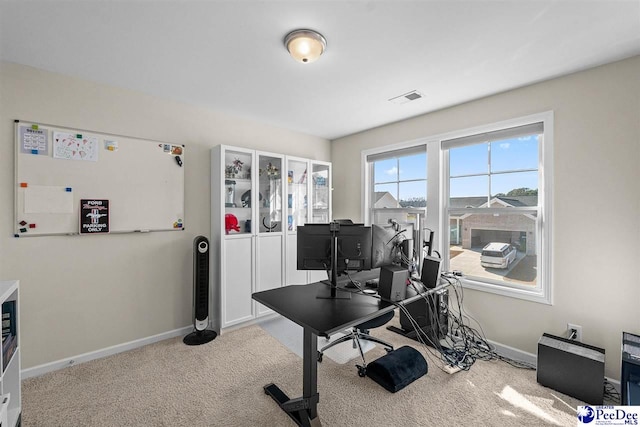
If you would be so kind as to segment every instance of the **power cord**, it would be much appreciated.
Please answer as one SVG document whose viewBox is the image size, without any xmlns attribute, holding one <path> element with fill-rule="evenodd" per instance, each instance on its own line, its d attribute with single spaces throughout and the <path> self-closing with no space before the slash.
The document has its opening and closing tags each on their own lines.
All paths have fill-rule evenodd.
<svg viewBox="0 0 640 427">
<path fill-rule="evenodd" d="M 604 378 L 604 402 L 612 402 L 616 406 L 621 404 L 621 396 L 620 394 L 613 384 L 609 382 L 607 378 Z"/>
<path fill-rule="evenodd" d="M 447 366 L 458 368 L 462 370 L 469 370 L 476 360 L 501 360 L 517 368 L 530 369 L 535 369 L 535 367 L 524 362 L 514 360 L 498 354 L 488 342 L 479 322 L 464 311 L 462 303 L 464 298 L 462 286 L 458 275 L 446 273 L 441 276 L 446 280 L 451 290 L 447 312 L 447 325 L 443 325 L 440 319 L 440 310 L 434 290 L 428 295 L 418 292 L 430 307 L 429 312 L 430 316 L 428 324 L 431 331 L 436 331 L 433 338 L 428 336 L 419 323 L 404 306 L 398 305 L 409 320 L 421 344 L 430 346 L 429 352 L 438 351 L 440 360 Z M 470 326 L 469 320 L 473 320 L 479 327 L 479 331 Z M 447 332 L 442 340 L 437 339 L 443 329 Z M 451 296 L 455 296 L 456 303 L 452 303 Z M 442 367 L 443 371 L 450 372 Z M 444 345 L 439 341 L 444 341 Z"/>
<path fill-rule="evenodd" d="M 517 368 L 535 370 L 535 366 L 503 356 L 497 353 L 487 340 L 481 325 L 476 319 L 465 311 L 463 307 L 464 295 L 463 288 L 458 275 L 454 273 L 444 273 L 440 276 L 448 283 L 430 290 L 426 295 L 424 289 L 420 290 L 412 280 L 409 284 L 425 302 L 428 308 L 425 315 L 429 316 L 426 323 L 433 333 L 429 334 L 412 315 L 408 308 L 398 302 L 387 300 L 378 295 L 366 293 L 360 282 L 352 279 L 348 272 L 346 272 L 350 282 L 356 289 L 342 289 L 350 292 L 363 294 L 373 298 L 391 303 L 405 315 L 416 334 L 416 339 L 426 351 L 426 355 L 432 362 L 437 361 L 441 363 L 432 363 L 444 372 L 451 373 L 457 369 L 468 371 L 477 360 L 489 361 L 498 360 L 505 362 Z M 447 325 L 441 321 L 439 302 L 436 293 L 450 289 L 447 310 Z M 470 325 L 471 320 L 480 328 L 476 329 Z M 440 340 L 441 331 L 444 331 L 444 337 Z M 455 295 L 455 304 L 451 299 Z"/>
</svg>

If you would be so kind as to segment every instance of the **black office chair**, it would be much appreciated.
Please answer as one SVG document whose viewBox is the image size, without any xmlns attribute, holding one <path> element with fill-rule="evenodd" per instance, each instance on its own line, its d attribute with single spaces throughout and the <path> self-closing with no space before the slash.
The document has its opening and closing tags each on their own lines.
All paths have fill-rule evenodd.
<svg viewBox="0 0 640 427">
<path fill-rule="evenodd" d="M 385 346 L 385 350 L 389 352 L 393 350 L 393 346 L 386 342 L 369 334 L 369 330 L 383 326 L 390 321 L 394 316 L 394 312 L 391 311 L 361 324 L 354 326 L 350 333 L 332 342 L 318 351 L 318 362 L 322 362 L 323 354 L 326 350 L 338 344 L 349 340 L 353 341 L 353 348 L 358 348 L 363 361 L 363 365 L 355 365 L 358 369 L 358 375 L 362 377 L 366 376 L 366 362 L 360 341 L 361 339 L 377 343 Z"/>
</svg>

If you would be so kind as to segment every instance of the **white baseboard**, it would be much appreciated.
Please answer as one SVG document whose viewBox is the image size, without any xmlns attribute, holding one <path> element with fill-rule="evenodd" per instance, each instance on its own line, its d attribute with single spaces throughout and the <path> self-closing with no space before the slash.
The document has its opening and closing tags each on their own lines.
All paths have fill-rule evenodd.
<svg viewBox="0 0 640 427">
<path fill-rule="evenodd" d="M 52 362 L 21 370 L 21 379 L 25 379 L 38 376 L 61 369 L 108 356 L 137 348 L 160 341 L 178 336 L 185 335 L 193 331 L 193 324 L 182 328 L 125 343 L 78 355 Z M 278 315 L 274 313 L 262 317 L 223 329 L 222 332 L 230 332 L 256 323 L 262 320 Z"/>
<path fill-rule="evenodd" d="M 495 348 L 495 351 L 500 355 L 513 360 L 523 362 L 528 365 L 535 366 L 537 365 L 537 355 L 523 351 L 500 343 L 489 340 L 486 341 Z"/>
<path fill-rule="evenodd" d="M 193 325 L 148 337 L 94 351 L 48 363 L 21 370 L 21 380 L 38 376 L 61 369 L 108 356 L 137 348 L 160 341 L 178 336 L 185 335 L 193 331 Z"/>
</svg>

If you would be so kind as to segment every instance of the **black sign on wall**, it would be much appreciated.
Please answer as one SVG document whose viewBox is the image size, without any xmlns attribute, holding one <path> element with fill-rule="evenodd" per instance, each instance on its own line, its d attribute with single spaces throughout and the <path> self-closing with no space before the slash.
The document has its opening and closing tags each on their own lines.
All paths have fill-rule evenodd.
<svg viewBox="0 0 640 427">
<path fill-rule="evenodd" d="M 80 220 L 80 234 L 109 233 L 109 200 L 97 199 L 81 199 Z"/>
</svg>

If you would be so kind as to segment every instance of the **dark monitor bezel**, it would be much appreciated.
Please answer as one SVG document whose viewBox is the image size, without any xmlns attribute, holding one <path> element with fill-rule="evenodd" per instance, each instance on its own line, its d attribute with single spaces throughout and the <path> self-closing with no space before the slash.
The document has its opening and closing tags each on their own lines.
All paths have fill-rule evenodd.
<svg viewBox="0 0 640 427">
<path fill-rule="evenodd" d="M 297 270 L 323 270 L 330 271 L 332 266 L 331 251 L 334 235 L 338 238 L 337 273 L 341 274 L 347 271 L 371 270 L 372 263 L 371 249 L 372 245 L 371 227 L 363 224 L 349 224 L 339 223 L 336 231 L 334 223 L 313 223 L 297 227 Z M 361 254 L 346 253 L 345 243 L 350 244 L 357 239 L 361 246 Z M 350 263 L 345 266 L 345 259 L 349 259 Z M 309 243 L 315 241 L 315 246 Z"/>
</svg>

